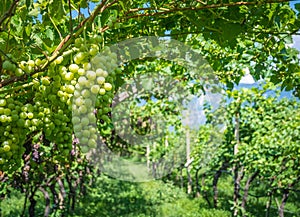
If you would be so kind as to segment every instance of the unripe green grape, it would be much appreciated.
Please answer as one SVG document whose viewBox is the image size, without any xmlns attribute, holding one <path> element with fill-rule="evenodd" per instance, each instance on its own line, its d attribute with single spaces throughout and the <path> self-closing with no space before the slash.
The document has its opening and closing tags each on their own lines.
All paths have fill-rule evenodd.
<svg viewBox="0 0 300 217">
<path fill-rule="evenodd" d="M 85 98 L 91 97 L 90 96 L 90 91 L 87 89 L 85 89 L 81 91 L 81 95 Z"/>
<path fill-rule="evenodd" d="M 95 34 L 94 39 L 97 43 L 102 43 L 103 41 L 103 37 L 100 35 L 96 35 Z"/>
<path fill-rule="evenodd" d="M 106 114 L 112 110 L 110 107 L 104 107 L 102 110 L 103 113 Z"/>
<path fill-rule="evenodd" d="M 73 117 L 72 118 L 72 122 L 74 125 L 80 123 L 80 118 L 76 116 L 75 116 Z"/>
<path fill-rule="evenodd" d="M 98 52 L 99 51 L 95 48 L 91 48 L 89 51 L 89 53 L 91 56 L 95 56 Z"/>
<path fill-rule="evenodd" d="M 78 106 L 78 107 L 82 105 L 83 105 L 83 100 L 81 96 L 79 99 L 78 97 L 75 101 L 76 106 Z"/>
<path fill-rule="evenodd" d="M 3 148 L 4 152 L 9 152 L 11 148 L 9 145 L 4 145 Z"/>
<path fill-rule="evenodd" d="M 107 115 L 102 115 L 101 118 L 102 120 L 108 123 L 110 123 L 111 120 L 110 119 Z"/>
<path fill-rule="evenodd" d="M 51 112 L 51 110 L 49 108 L 45 107 L 43 108 L 44 114 L 50 114 Z"/>
<path fill-rule="evenodd" d="M 28 112 L 30 113 L 27 113 L 27 117 L 30 119 L 32 119 L 34 115 L 32 112 Z"/>
<path fill-rule="evenodd" d="M 7 116 L 6 121 L 8 122 L 12 122 L 12 117 L 11 116 Z"/>
<path fill-rule="evenodd" d="M 104 77 L 104 78 L 108 76 L 108 72 L 102 69 L 103 68 L 98 68 L 96 71 L 97 78 L 98 77 Z"/>
<path fill-rule="evenodd" d="M 69 67 L 69 71 L 73 73 L 77 73 L 79 68 L 80 67 L 76 64 L 71 64 Z"/>
<path fill-rule="evenodd" d="M 78 74 L 81 76 L 85 75 L 86 73 L 85 69 L 81 68 L 78 69 Z"/>
<path fill-rule="evenodd" d="M 24 71 L 20 68 L 16 68 L 15 73 L 16 76 L 20 76 L 24 75 Z"/>
<path fill-rule="evenodd" d="M 99 93 L 101 95 L 105 95 L 106 91 L 104 88 L 100 88 Z"/>
<path fill-rule="evenodd" d="M 44 123 L 51 123 L 51 119 L 50 121 L 49 116 L 48 118 L 47 116 L 43 118 Z"/>
<path fill-rule="evenodd" d="M 69 72 L 65 74 L 65 80 L 70 81 L 73 79 L 74 79 L 74 74 L 71 72 Z"/>
<path fill-rule="evenodd" d="M 27 119 L 25 121 L 25 125 L 23 125 L 27 128 L 29 128 L 31 125 L 31 121 Z"/>
<path fill-rule="evenodd" d="M 5 108 L 7 109 L 4 109 L 3 114 L 7 116 L 9 116 L 11 114 L 11 110 L 9 108 Z"/>
<path fill-rule="evenodd" d="M 96 148 L 97 144 L 95 140 L 93 139 L 89 139 L 88 144 L 87 144 L 89 148 Z"/>
<path fill-rule="evenodd" d="M 69 141 L 71 138 L 69 135 L 65 134 L 63 137 L 65 141 Z M 67 146 L 66 144 L 65 146 Z"/>
<path fill-rule="evenodd" d="M 84 43 L 84 39 L 82 38 L 76 38 L 75 41 L 74 45 L 75 43 L 75 47 L 80 48 L 83 43 Z"/>
<path fill-rule="evenodd" d="M 38 119 L 35 118 L 31 120 L 32 126 L 38 126 L 40 123 Z"/>
<path fill-rule="evenodd" d="M 2 68 L 5 70 L 13 71 L 12 70 L 13 67 L 12 66 L 13 64 L 9 61 L 7 60 L 2 63 Z"/>
<path fill-rule="evenodd" d="M 29 65 L 27 65 L 24 69 L 25 72 L 27 73 L 31 73 L 33 71 L 33 67 Z"/>
<path fill-rule="evenodd" d="M 96 73 L 94 71 L 90 71 L 90 70 L 86 72 L 86 77 L 90 80 L 95 80 L 96 78 Z"/>
<path fill-rule="evenodd" d="M 60 90 L 57 92 L 58 97 L 59 96 L 60 97 L 64 96 L 64 92 Z"/>
<path fill-rule="evenodd" d="M 59 66 L 59 70 L 60 74 L 62 72 L 67 72 L 69 70 L 64 66 Z"/>
<path fill-rule="evenodd" d="M 83 127 L 88 125 L 89 123 L 89 119 L 87 117 L 83 117 L 81 120 L 81 126 L 83 126 Z"/>
<path fill-rule="evenodd" d="M 93 85 L 91 88 L 91 92 L 94 94 L 98 94 L 98 93 L 100 89 L 99 85 Z"/>
<path fill-rule="evenodd" d="M 5 115 L 1 115 L 0 118 L 0 122 L 5 123 L 7 120 L 7 116 Z"/>
<path fill-rule="evenodd" d="M 18 120 L 19 118 L 20 117 L 16 114 L 14 114 L 10 117 L 12 117 L 12 121 L 14 122 Z"/>
<path fill-rule="evenodd" d="M 90 137 L 90 131 L 86 130 L 83 130 L 82 132 L 82 136 L 88 138 Z"/>
<path fill-rule="evenodd" d="M 91 108 L 92 106 L 92 100 L 88 98 L 85 98 L 84 100 L 84 104 L 87 108 Z"/>
<path fill-rule="evenodd" d="M 6 99 L 0 99 L 0 106 L 2 107 L 6 106 L 7 102 Z"/>
<path fill-rule="evenodd" d="M 81 105 L 83 106 L 80 106 L 78 110 L 81 114 L 85 114 L 87 111 L 87 109 L 85 105 Z"/>
<path fill-rule="evenodd" d="M 60 96 L 60 101 L 64 103 L 66 103 L 68 99 L 69 98 L 65 95 L 64 94 L 61 98 Z"/>
<path fill-rule="evenodd" d="M 84 60 L 85 56 L 86 57 L 85 53 L 81 52 L 78 53 L 74 56 L 77 57 L 80 61 Z"/>
<path fill-rule="evenodd" d="M 42 79 L 41 77 L 42 84 L 47 86 L 51 84 L 50 83 L 49 78 L 43 77 Z"/>
<path fill-rule="evenodd" d="M 64 59 L 63 56 L 58 56 L 55 60 L 54 62 L 58 65 L 62 63 Z"/>
<path fill-rule="evenodd" d="M 70 82 L 72 86 L 75 86 L 77 83 L 77 78 L 78 78 L 75 74 L 76 79 L 75 79 Z"/>
<path fill-rule="evenodd" d="M 112 89 L 112 85 L 110 83 L 106 83 L 104 84 L 104 88 L 106 91 L 110 91 Z"/>
<path fill-rule="evenodd" d="M 81 62 L 81 60 L 79 58 L 75 56 L 73 60 L 74 60 L 75 63 L 79 65 Z"/>
<path fill-rule="evenodd" d="M 80 139 L 79 138 L 80 144 L 85 145 L 88 143 L 88 138 L 84 137 L 82 137 Z"/>
<path fill-rule="evenodd" d="M 24 119 L 21 119 L 17 120 L 17 126 L 20 127 L 24 127 L 25 123 L 25 120 Z"/>
<path fill-rule="evenodd" d="M 70 94 L 74 93 L 75 89 L 76 88 L 72 85 L 68 85 L 67 84 L 66 89 L 65 91 Z"/>
<path fill-rule="evenodd" d="M 37 66 L 41 66 L 43 63 L 41 59 L 37 58 L 35 61 L 35 65 Z"/>
<path fill-rule="evenodd" d="M 97 82 L 100 86 L 101 85 L 105 83 L 105 78 L 100 76 L 101 77 L 97 77 Z"/>
<path fill-rule="evenodd" d="M 27 62 L 28 66 L 34 67 L 35 66 L 35 62 L 32 60 L 30 60 Z"/>
<path fill-rule="evenodd" d="M 91 69 L 91 64 L 89 63 L 83 63 L 83 69 L 86 70 L 86 71 Z"/>
<path fill-rule="evenodd" d="M 98 137 L 97 133 L 96 132 L 94 133 L 93 131 L 93 134 L 90 130 L 91 134 L 90 139 L 92 139 L 96 141 L 97 141 Z M 94 127 L 95 131 L 98 131 L 95 129 Z"/>
<path fill-rule="evenodd" d="M 89 113 L 88 116 L 90 124 L 91 123 L 95 123 L 96 122 L 96 118 L 94 114 L 93 113 Z"/>
<path fill-rule="evenodd" d="M 25 61 L 21 61 L 19 65 L 19 67 L 23 70 L 25 70 L 25 68 L 27 64 Z"/>
<path fill-rule="evenodd" d="M 6 131 L 4 131 L 3 134 L 6 138 L 7 137 L 10 135 L 10 132 Z"/>
<path fill-rule="evenodd" d="M 87 146 L 81 146 L 81 152 L 85 154 L 88 153 L 89 149 L 89 147 Z M 97 0 L 97 1 L 98 1 L 99 0 Z"/>
<path fill-rule="evenodd" d="M 84 86 L 87 84 L 87 80 L 86 77 L 82 76 L 80 78 L 79 76 L 78 82 L 80 86 Z"/>
</svg>

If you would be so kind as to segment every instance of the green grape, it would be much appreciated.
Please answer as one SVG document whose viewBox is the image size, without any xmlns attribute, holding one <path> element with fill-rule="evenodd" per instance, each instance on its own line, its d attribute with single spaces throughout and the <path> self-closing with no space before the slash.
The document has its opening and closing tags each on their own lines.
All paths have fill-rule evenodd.
<svg viewBox="0 0 300 217">
<path fill-rule="evenodd" d="M 72 85 L 67 85 L 65 91 L 70 94 L 74 93 L 75 89 L 76 88 Z"/>
<path fill-rule="evenodd" d="M 9 152 L 11 148 L 10 146 L 6 144 L 6 145 L 3 146 L 3 151 L 5 152 Z"/>
<path fill-rule="evenodd" d="M 83 63 L 83 69 L 86 70 L 86 71 L 91 69 L 91 64 L 89 63 Z"/>
<path fill-rule="evenodd" d="M 100 86 L 101 85 L 105 83 L 105 78 L 100 76 L 101 77 L 97 77 L 97 82 Z"/>
<path fill-rule="evenodd" d="M 85 98 L 87 98 L 91 96 L 90 92 L 91 91 L 87 89 L 83 89 L 81 92 L 81 95 Z"/>
<path fill-rule="evenodd" d="M 0 99 L 0 106 L 2 107 L 6 106 L 7 102 L 6 99 Z"/>
<path fill-rule="evenodd" d="M 46 86 L 50 85 L 50 83 L 49 78 L 43 77 L 41 80 L 43 85 L 47 85 Z"/>
<path fill-rule="evenodd" d="M 80 86 L 86 86 L 87 85 L 87 81 L 86 77 L 81 76 L 80 78 L 79 76 L 78 83 Z"/>
<path fill-rule="evenodd" d="M 33 67 L 35 66 L 35 62 L 32 60 L 30 60 L 27 62 L 28 66 Z"/>
<path fill-rule="evenodd" d="M 67 81 L 70 81 L 74 79 L 74 73 L 73 75 L 74 72 L 70 70 L 72 72 L 69 72 L 64 75 L 64 79 Z"/>
<path fill-rule="evenodd" d="M 69 71 L 73 73 L 77 73 L 79 69 L 79 66 L 76 64 L 71 64 L 69 67 Z"/>
<path fill-rule="evenodd" d="M 81 76 L 85 75 L 86 74 L 86 70 L 82 68 L 79 68 L 78 70 L 78 74 Z"/>
<path fill-rule="evenodd" d="M 31 119 L 35 116 L 34 115 L 32 112 L 28 112 L 30 113 L 27 113 L 27 117 L 30 119 Z"/>
<path fill-rule="evenodd" d="M 95 80 L 96 78 L 96 73 L 93 71 L 89 71 L 91 70 L 87 71 L 86 76 L 89 80 Z"/>
<path fill-rule="evenodd" d="M 93 103 L 91 99 L 87 98 L 84 99 L 84 104 L 87 108 L 91 108 L 92 104 Z"/>
<path fill-rule="evenodd" d="M 78 108 L 80 109 L 78 109 L 81 114 L 83 114 L 87 113 L 87 109 L 85 105 L 83 105 Z"/>
<path fill-rule="evenodd" d="M 99 93 L 100 95 L 104 95 L 106 92 L 107 91 L 103 88 L 100 88 Z"/>
<path fill-rule="evenodd" d="M 16 68 L 15 73 L 16 76 L 20 76 L 24 75 L 24 71 L 20 68 Z"/>
<path fill-rule="evenodd" d="M 89 148 L 96 148 L 97 144 L 95 140 L 93 139 L 89 139 L 88 144 L 87 144 Z"/>
<path fill-rule="evenodd" d="M 87 117 L 83 117 L 81 120 L 81 125 L 83 126 L 87 126 L 89 123 L 89 119 Z"/>
<path fill-rule="evenodd" d="M 100 89 L 99 85 L 93 85 L 91 88 L 91 92 L 94 94 L 98 94 L 98 93 Z"/>
<path fill-rule="evenodd" d="M 109 83 L 104 83 L 104 88 L 106 91 L 110 91 L 112 89 L 112 85 Z"/>
</svg>

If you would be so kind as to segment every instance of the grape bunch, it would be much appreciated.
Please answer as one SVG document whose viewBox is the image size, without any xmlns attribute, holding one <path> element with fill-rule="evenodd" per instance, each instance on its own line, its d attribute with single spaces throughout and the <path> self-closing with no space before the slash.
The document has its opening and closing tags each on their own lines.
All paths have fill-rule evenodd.
<svg viewBox="0 0 300 217">
<path fill-rule="evenodd" d="M 1 135 L 0 140 L 0 170 L 3 166 L 3 170 L 6 170 L 10 166 L 13 167 L 20 163 L 21 159 L 20 157 L 25 149 L 17 144 L 25 141 L 26 130 L 25 127 L 31 126 L 31 121 L 37 121 L 33 117 L 33 107 L 27 105 L 23 106 L 21 102 L 17 101 L 12 98 L 2 98 L 0 101 L 0 131 Z M 9 165 L 8 162 L 11 158 L 13 160 Z"/>
<path fill-rule="evenodd" d="M 112 102 L 113 97 L 115 74 L 114 70 L 118 67 L 116 63 L 117 57 L 115 54 L 110 52 L 109 48 L 106 48 L 102 53 L 97 55 L 88 63 L 87 62 L 83 63 L 84 69 L 79 72 L 80 69 L 77 64 L 70 64 L 70 71 L 76 71 L 79 75 L 75 86 L 72 110 L 72 122 L 74 126 L 74 131 L 77 138 L 78 138 L 81 145 L 82 152 L 86 153 L 90 148 L 96 148 L 98 139 L 97 132 L 97 119 L 95 115 L 97 115 L 99 122 L 106 123 L 110 123 L 110 117 L 107 115 L 111 110 L 110 106 Z M 77 63 L 80 63 L 80 57 L 75 56 Z M 100 131 L 101 133 L 101 126 Z"/>
<path fill-rule="evenodd" d="M 2 79 L 17 76 L 25 76 L 29 79 L 22 83 L 0 89 L 0 171 L 14 171 L 20 167 L 24 153 L 33 150 L 30 138 L 42 134 L 46 142 L 40 144 L 42 150 L 47 146 L 52 153 L 44 153 L 54 159 L 67 160 L 74 147 L 74 141 L 79 141 L 82 152 L 86 152 L 91 148 L 95 148 L 98 140 L 97 131 L 102 135 L 108 135 L 109 125 L 111 121 L 111 105 L 115 89 L 116 71 L 121 72 L 117 65 L 117 56 L 106 47 L 100 51 L 100 45 L 103 40 L 102 36 L 96 35 L 89 38 L 76 38 L 74 46 L 58 56 L 43 70 L 48 60 L 39 58 L 18 62 L 8 59 L 3 61 L 2 65 L 3 73 Z"/>
</svg>

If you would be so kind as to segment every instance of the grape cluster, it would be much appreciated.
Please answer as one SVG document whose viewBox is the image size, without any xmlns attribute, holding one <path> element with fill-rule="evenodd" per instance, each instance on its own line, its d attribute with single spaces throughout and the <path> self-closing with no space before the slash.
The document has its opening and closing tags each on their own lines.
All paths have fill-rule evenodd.
<svg viewBox="0 0 300 217">
<path fill-rule="evenodd" d="M 117 58 L 115 54 L 111 52 L 109 48 L 105 48 L 99 53 L 100 47 L 98 46 L 103 40 L 102 36 L 96 35 L 88 40 L 81 38 L 76 39 L 73 47 L 59 56 L 47 66 L 47 70 L 39 72 L 39 69 L 46 64 L 46 60 L 39 59 L 23 61 L 19 63 L 9 60 L 3 61 L 2 66 L 3 71 L 7 77 L 12 76 L 22 76 L 26 73 L 29 77 L 28 82 L 20 89 L 8 91 L 0 96 L 0 171 L 16 170 L 21 164 L 22 156 L 28 148 L 25 144 L 32 136 L 42 133 L 44 139 L 49 142 L 40 144 L 41 150 L 45 150 L 42 146 L 50 146 L 51 151 L 55 155 L 67 160 L 66 156 L 70 155 L 70 151 L 74 148 L 71 144 L 78 139 L 81 145 L 82 152 L 86 152 L 91 148 L 96 147 L 98 137 L 97 132 L 104 134 L 107 126 L 110 122 L 111 105 L 115 90 L 114 83 L 116 78 L 115 71 L 118 71 L 117 66 Z"/>
<path fill-rule="evenodd" d="M 10 166 L 14 167 L 16 165 L 21 162 L 20 155 L 24 152 L 24 148 L 18 146 L 18 143 L 25 141 L 25 137 L 26 133 L 25 128 L 31 125 L 31 121 L 33 117 L 32 113 L 33 109 L 32 107 L 27 105 L 23 106 L 21 102 L 17 101 L 12 98 L 2 98 L 0 101 L 0 131 L 1 135 L 0 140 L 0 170 L 2 166 L 6 169 Z M 10 163 L 10 165 L 8 163 L 9 159 L 14 159 Z"/>
<path fill-rule="evenodd" d="M 114 88 L 113 84 L 115 79 L 115 75 L 114 70 L 117 66 L 116 61 L 117 58 L 115 54 L 110 52 L 108 48 L 103 51 L 102 55 L 98 55 L 93 58 L 90 63 L 83 63 L 84 71 L 80 72 L 74 92 L 73 105 L 72 112 L 73 110 L 72 122 L 74 126 L 74 131 L 76 136 L 79 140 L 83 152 L 87 152 L 91 148 L 95 148 L 97 144 L 98 136 L 97 137 L 96 113 L 99 120 L 109 123 L 111 118 L 107 115 L 110 111 L 110 105 L 112 101 Z M 80 68 L 76 64 L 72 64 L 71 66 L 78 71 Z"/>
</svg>

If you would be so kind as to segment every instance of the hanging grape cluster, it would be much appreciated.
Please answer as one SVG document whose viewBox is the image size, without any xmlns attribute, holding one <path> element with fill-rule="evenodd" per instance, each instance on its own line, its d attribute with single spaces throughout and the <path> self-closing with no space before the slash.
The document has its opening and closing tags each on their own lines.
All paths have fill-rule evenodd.
<svg viewBox="0 0 300 217">
<path fill-rule="evenodd" d="M 100 49 L 101 36 L 98 35 L 89 39 L 77 38 L 74 43 L 74 47 L 65 52 L 59 56 L 48 66 L 46 71 L 38 71 L 46 62 L 46 60 L 37 59 L 13 63 L 8 60 L 3 61 L 2 65 L 2 69 L 11 76 L 21 76 L 28 75 L 28 82 L 24 85 L 14 88 L 0 94 L 0 171 L 14 171 L 20 167 L 23 155 L 26 149 L 24 144 L 34 136 L 41 132 L 49 143 L 40 145 L 50 146 L 53 153 L 57 156 L 69 156 L 71 151 L 74 147 L 73 145 L 77 138 L 80 144 L 80 148 L 75 148 L 75 150 L 81 149 L 82 152 L 86 152 L 91 148 L 95 148 L 98 140 L 98 131 L 104 136 L 105 130 L 109 129 L 111 105 L 115 88 L 114 83 L 116 76 L 117 65 L 116 62 L 117 56 L 108 48 Z M 100 50 L 102 55 L 98 54 Z M 60 159 L 69 159 L 61 157 Z"/>
</svg>

